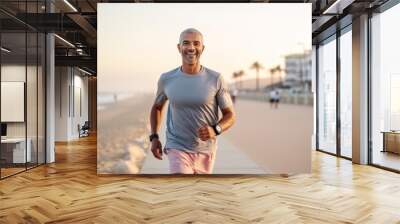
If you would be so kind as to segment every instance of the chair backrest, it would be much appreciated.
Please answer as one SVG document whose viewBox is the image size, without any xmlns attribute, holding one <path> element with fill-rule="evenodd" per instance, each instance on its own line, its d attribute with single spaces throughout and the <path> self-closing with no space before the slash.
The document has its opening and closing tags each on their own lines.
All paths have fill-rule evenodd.
<svg viewBox="0 0 400 224">
<path fill-rule="evenodd" d="M 82 128 L 89 129 L 90 127 L 90 125 L 89 121 L 85 121 L 84 126 L 83 124 Z"/>
</svg>

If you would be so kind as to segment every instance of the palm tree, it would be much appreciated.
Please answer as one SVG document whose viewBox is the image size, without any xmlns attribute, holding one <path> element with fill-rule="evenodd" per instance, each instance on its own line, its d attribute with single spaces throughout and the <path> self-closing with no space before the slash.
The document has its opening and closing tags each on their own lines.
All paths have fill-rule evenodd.
<svg viewBox="0 0 400 224">
<path fill-rule="evenodd" d="M 274 77 L 276 70 L 276 68 L 274 67 L 272 68 L 269 69 L 269 70 L 271 78 L 270 79 L 270 85 L 273 85 Z"/>
<path fill-rule="evenodd" d="M 277 65 L 277 66 L 270 69 L 269 72 L 270 70 L 271 80 L 270 82 L 273 86 L 274 82 L 274 77 L 276 72 L 278 72 L 280 74 L 282 70 L 280 66 L 281 65 Z"/>
<path fill-rule="evenodd" d="M 238 75 L 240 86 L 239 84 L 240 88 L 241 90 L 242 88 L 242 83 L 243 85 L 242 80 L 242 78 L 245 74 L 243 70 L 241 70 L 237 72 L 237 77 Z"/>
<path fill-rule="evenodd" d="M 244 74 L 245 74 L 243 70 L 239 70 L 241 71 L 234 72 L 232 75 L 232 76 L 235 81 L 235 86 L 238 87 L 237 83 L 239 82 L 239 88 L 242 88 L 242 76 L 244 76 Z M 236 80 L 239 79 L 238 81 Z"/>
<path fill-rule="evenodd" d="M 279 83 L 281 83 L 281 77 L 282 79 L 281 74 L 281 73 L 283 70 L 279 64 L 276 68 L 276 72 L 278 72 L 279 76 Z"/>
<path fill-rule="evenodd" d="M 260 63 L 256 61 L 256 62 L 253 63 L 250 68 L 253 69 L 257 70 L 256 71 L 256 91 L 259 91 L 259 71 L 264 68 L 263 67 Z"/>
<path fill-rule="evenodd" d="M 238 72 L 234 72 L 233 71 L 232 76 L 235 81 L 235 85 L 237 88 L 237 82 L 238 76 L 239 78 Z"/>
</svg>

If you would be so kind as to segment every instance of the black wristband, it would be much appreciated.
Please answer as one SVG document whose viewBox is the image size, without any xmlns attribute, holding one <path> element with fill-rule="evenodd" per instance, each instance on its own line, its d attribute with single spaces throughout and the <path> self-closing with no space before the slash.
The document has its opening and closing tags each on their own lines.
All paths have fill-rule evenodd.
<svg viewBox="0 0 400 224">
<path fill-rule="evenodd" d="M 217 137 L 218 133 L 216 129 L 216 126 L 214 124 L 212 127 L 214 132 Z"/>
<path fill-rule="evenodd" d="M 154 133 L 150 135 L 149 138 L 150 142 L 152 142 L 152 140 L 156 138 L 157 139 L 159 139 L 159 137 L 157 133 Z"/>
</svg>

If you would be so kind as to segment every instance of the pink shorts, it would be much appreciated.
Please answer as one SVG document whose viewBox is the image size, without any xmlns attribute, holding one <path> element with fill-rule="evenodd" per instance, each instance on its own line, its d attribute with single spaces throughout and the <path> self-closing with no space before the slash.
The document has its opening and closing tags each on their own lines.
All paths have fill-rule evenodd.
<svg viewBox="0 0 400 224">
<path fill-rule="evenodd" d="M 167 154 L 169 161 L 170 173 L 173 174 L 211 174 L 213 169 L 215 158 L 215 152 L 211 152 L 206 154 L 204 153 L 190 153 L 182 151 L 175 149 L 167 149 Z"/>
</svg>

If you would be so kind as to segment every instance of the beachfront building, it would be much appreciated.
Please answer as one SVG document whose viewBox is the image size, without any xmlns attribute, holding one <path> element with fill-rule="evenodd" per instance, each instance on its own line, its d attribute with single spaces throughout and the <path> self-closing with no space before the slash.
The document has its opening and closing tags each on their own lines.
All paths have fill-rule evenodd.
<svg viewBox="0 0 400 224">
<path fill-rule="evenodd" d="M 286 76 L 285 85 L 310 90 L 314 97 L 313 118 L 309 116 L 312 135 L 299 137 L 311 139 L 312 169 L 311 174 L 268 176 L 259 175 L 247 176 L 190 177 L 105 176 L 97 175 L 97 112 L 104 107 L 96 102 L 117 102 L 121 96 L 110 93 L 103 96 L 97 96 L 97 4 L 101 2 L 162 2 L 149 0 L 110 1 L 90 0 L 0 0 L 0 84 L 1 93 L 0 118 L 2 138 L 0 148 L 0 223 L 184 223 L 390 223 L 399 223 L 400 170 L 400 64 L 397 59 L 400 48 L 398 25 L 400 18 L 400 4 L 398 0 L 306 0 L 238 1 L 234 2 L 283 2 L 308 3 L 312 5 L 312 54 L 289 55 L 285 58 Z M 295 136 L 286 135 L 291 130 L 280 130 L 280 125 L 254 124 L 258 131 L 257 140 L 263 139 L 263 134 L 280 131 L 289 143 Z M 242 104 L 250 104 L 257 109 L 251 118 L 268 118 L 264 113 L 269 109 L 260 100 L 256 102 L 239 98 L 234 106 L 239 109 Z M 268 112 L 270 116 L 280 117 L 293 106 L 281 104 L 278 109 Z M 115 24 L 124 29 L 136 29 L 128 24 Z M 89 137 L 79 138 L 87 130 Z M 138 138 L 134 142 L 144 143 L 144 139 Z"/>
<path fill-rule="evenodd" d="M 283 83 L 283 85 L 292 89 L 296 91 L 305 92 L 310 92 L 311 90 L 312 73 L 311 70 L 312 69 L 311 64 L 311 51 L 307 51 L 303 53 L 297 53 L 285 55 L 285 77 Z"/>
</svg>

